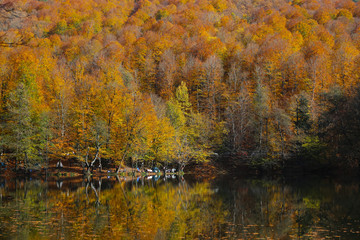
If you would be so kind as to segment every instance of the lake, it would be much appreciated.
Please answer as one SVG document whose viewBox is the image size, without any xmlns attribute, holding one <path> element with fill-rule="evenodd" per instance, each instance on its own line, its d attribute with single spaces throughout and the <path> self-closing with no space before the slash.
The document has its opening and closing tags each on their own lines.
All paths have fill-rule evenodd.
<svg viewBox="0 0 360 240">
<path fill-rule="evenodd" d="M 286 180 L 282 179 L 242 178 L 224 177 L 211 180 L 194 180 L 192 176 L 163 178 L 149 177 L 134 179 L 111 177 L 88 179 L 83 178 L 53 181 L 46 181 L 38 179 L 0 179 L 0 239 L 327 239 L 360 239 L 360 205 L 359 178 L 335 179 L 328 177 L 307 176 Z"/>
</svg>

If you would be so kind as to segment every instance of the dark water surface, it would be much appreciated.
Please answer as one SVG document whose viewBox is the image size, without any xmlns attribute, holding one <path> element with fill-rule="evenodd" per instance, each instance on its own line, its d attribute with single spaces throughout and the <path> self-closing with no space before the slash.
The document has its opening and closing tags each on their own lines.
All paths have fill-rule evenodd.
<svg viewBox="0 0 360 240">
<path fill-rule="evenodd" d="M 189 177 L 181 178 L 128 180 L 111 178 L 78 179 L 58 181 L 30 180 L 10 180 L 0 179 L 0 239 L 360 239 L 360 204 L 359 179 L 341 180 L 323 177 L 307 177 L 288 180 L 241 179 L 225 178 L 208 181 L 194 181 Z"/>
</svg>

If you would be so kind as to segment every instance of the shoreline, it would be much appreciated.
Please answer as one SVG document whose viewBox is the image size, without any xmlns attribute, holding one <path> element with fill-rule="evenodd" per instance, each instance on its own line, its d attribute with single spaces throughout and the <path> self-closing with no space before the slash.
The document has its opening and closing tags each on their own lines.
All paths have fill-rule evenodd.
<svg viewBox="0 0 360 240">
<path fill-rule="evenodd" d="M 165 176 L 163 171 L 155 172 L 140 172 L 134 169 L 128 167 L 124 168 L 118 173 L 116 172 L 116 168 L 111 168 L 100 171 L 99 170 L 95 170 L 89 174 L 85 173 L 82 168 L 78 167 L 64 167 L 62 168 L 50 167 L 47 169 L 43 168 L 39 170 L 37 169 L 30 169 L 26 172 L 24 171 L 20 171 L 16 172 L 12 170 L 0 170 L 0 177 L 5 178 L 14 178 L 23 177 L 38 178 L 36 177 L 45 178 L 69 178 L 74 179 L 78 178 L 95 177 L 104 177 L 113 176 L 135 178 L 141 177 L 156 176 Z M 175 172 L 164 173 L 169 176 L 175 175 L 179 175 L 180 176 L 184 174 L 184 172 L 180 172 L 177 171 Z"/>
</svg>

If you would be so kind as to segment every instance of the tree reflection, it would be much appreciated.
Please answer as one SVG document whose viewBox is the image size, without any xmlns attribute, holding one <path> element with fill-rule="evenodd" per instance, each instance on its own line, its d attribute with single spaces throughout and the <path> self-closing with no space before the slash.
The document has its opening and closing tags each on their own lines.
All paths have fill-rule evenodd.
<svg viewBox="0 0 360 240">
<path fill-rule="evenodd" d="M 164 179 L 150 178 L 127 178 L 123 177 L 103 178 L 94 178 L 90 176 L 84 179 L 64 180 L 49 182 L 38 180 L 12 180 L 0 185 L 0 238 L 9 239 L 15 238 L 22 239 L 175 239 L 253 239 L 257 238 L 280 239 L 320 239 L 325 237 L 332 238 L 339 236 L 349 239 L 357 239 L 360 233 L 360 224 L 358 220 L 360 215 L 359 190 L 359 183 L 335 183 L 328 180 L 320 181 L 312 181 L 308 184 L 284 184 L 276 181 L 256 180 L 248 180 L 208 182 L 190 182 L 181 177 Z"/>
<path fill-rule="evenodd" d="M 183 178 L 164 181 L 156 178 L 148 179 L 138 179 L 126 180 L 119 177 L 112 180 L 88 177 L 82 181 L 75 182 L 57 181 L 49 184 L 40 180 L 16 182 L 7 189 L 1 189 L 1 202 L 0 225 L 1 233 L 0 237 L 10 237 L 19 236 L 27 238 L 62 238 L 66 239 L 73 238 L 84 239 L 98 237 L 104 238 L 169 239 L 187 238 L 192 239 L 208 235 L 216 237 L 220 230 L 221 226 L 225 221 L 226 213 L 219 198 L 214 198 L 214 193 L 209 183 L 197 183 L 190 186 Z M 13 197 L 11 201 L 5 202 L 6 194 Z"/>
</svg>

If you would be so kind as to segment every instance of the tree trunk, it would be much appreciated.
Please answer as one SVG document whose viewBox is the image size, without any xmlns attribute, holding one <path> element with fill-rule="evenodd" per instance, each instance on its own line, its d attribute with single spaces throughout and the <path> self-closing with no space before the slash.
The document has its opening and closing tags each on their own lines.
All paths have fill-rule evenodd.
<svg viewBox="0 0 360 240">
<path fill-rule="evenodd" d="M 24 166 L 25 173 L 27 171 L 28 159 L 27 152 L 25 152 Z"/>
<path fill-rule="evenodd" d="M 102 171 L 102 167 L 101 158 L 99 156 L 99 170 L 100 174 Z"/>
<path fill-rule="evenodd" d="M 116 173 L 119 173 L 123 162 L 124 162 L 127 152 L 129 145 L 128 143 L 127 145 L 123 155 L 120 163 L 116 171 Z"/>
</svg>

